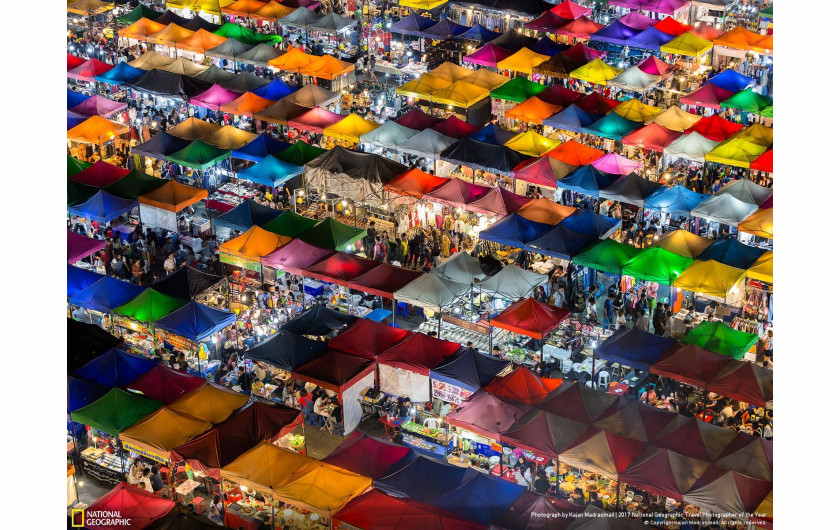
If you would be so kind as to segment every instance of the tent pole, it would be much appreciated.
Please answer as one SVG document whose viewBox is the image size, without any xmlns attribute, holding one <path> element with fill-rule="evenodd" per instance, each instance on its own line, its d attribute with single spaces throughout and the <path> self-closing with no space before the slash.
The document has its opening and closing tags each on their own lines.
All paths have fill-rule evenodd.
<svg viewBox="0 0 840 530">
<path fill-rule="evenodd" d="M 596 357 L 595 348 L 593 348 L 592 359 L 592 374 L 593 388 L 597 388 L 596 373 Z"/>
<path fill-rule="evenodd" d="M 438 334 L 437 338 L 441 339 L 442 331 L 442 306 L 439 306 L 438 328 Z"/>
</svg>

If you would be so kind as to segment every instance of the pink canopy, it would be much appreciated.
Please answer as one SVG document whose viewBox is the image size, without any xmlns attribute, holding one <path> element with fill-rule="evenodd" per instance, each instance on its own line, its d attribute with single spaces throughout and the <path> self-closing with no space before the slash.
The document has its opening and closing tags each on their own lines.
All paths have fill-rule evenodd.
<svg viewBox="0 0 840 530">
<path fill-rule="evenodd" d="M 67 230 L 67 260 L 68 264 L 72 264 L 92 254 L 105 248 L 105 241 L 93 239 Z"/>
<path fill-rule="evenodd" d="M 318 133 L 323 133 L 323 129 L 335 124 L 348 116 L 334 113 L 319 107 L 315 107 L 296 118 L 288 121 L 288 126 L 303 131 Z"/>
<path fill-rule="evenodd" d="M 218 84 L 215 84 L 207 90 L 191 98 L 190 104 L 218 111 L 222 105 L 229 103 L 239 97 L 241 94 L 224 88 Z"/>
<path fill-rule="evenodd" d="M 668 72 L 674 68 L 673 65 L 669 65 L 652 55 L 642 61 L 637 65 L 640 70 L 651 75 L 660 76 L 665 76 Z"/>
<path fill-rule="evenodd" d="M 69 109 L 71 111 L 88 117 L 98 115 L 96 116 L 108 117 L 114 115 L 127 107 L 126 103 L 117 102 L 99 95 L 95 95 L 88 98 L 83 102 Z"/>
<path fill-rule="evenodd" d="M 107 64 L 97 59 L 89 59 L 80 65 L 67 72 L 67 76 L 73 79 L 89 82 L 94 82 L 97 75 L 101 75 L 113 68 L 114 68 L 114 65 Z"/>
<path fill-rule="evenodd" d="M 531 202 L 531 198 L 519 195 L 500 187 L 491 188 L 489 192 L 469 203 L 464 208 L 468 210 L 489 215 L 493 215 L 502 217 L 516 212 L 527 204 Z"/>
<path fill-rule="evenodd" d="M 630 160 L 622 156 L 615 153 L 606 153 L 590 164 L 600 171 L 611 174 L 625 176 L 637 170 L 642 166 L 641 162 Z"/>
<path fill-rule="evenodd" d="M 681 104 L 694 105 L 720 110 L 720 103 L 734 95 L 735 93 L 717 86 L 711 83 L 707 83 L 706 85 L 680 98 Z"/>
<path fill-rule="evenodd" d="M 454 207 L 461 207 L 472 202 L 481 197 L 489 192 L 491 188 L 483 186 L 468 183 L 458 178 L 455 178 L 426 194 L 427 199 L 436 202 L 448 205 Z"/>
<path fill-rule="evenodd" d="M 632 11 L 632 12 L 618 19 L 619 22 L 631 28 L 641 31 L 654 24 L 657 20 L 646 16 L 638 11 Z"/>
<path fill-rule="evenodd" d="M 622 141 L 623 145 L 630 145 L 657 152 L 663 152 L 665 147 L 683 135 L 681 132 L 671 130 L 655 123 L 651 123 L 633 132 L 623 138 Z"/>
<path fill-rule="evenodd" d="M 301 275 L 303 270 L 322 259 L 334 253 L 335 251 L 315 246 L 298 239 L 295 239 L 275 250 L 261 259 L 261 264 L 275 269 L 285 271 L 291 274 Z"/>
<path fill-rule="evenodd" d="M 463 61 L 484 66 L 495 67 L 497 63 L 513 54 L 513 52 L 500 47 L 492 43 L 488 43 L 472 53 L 463 57 Z"/>
</svg>

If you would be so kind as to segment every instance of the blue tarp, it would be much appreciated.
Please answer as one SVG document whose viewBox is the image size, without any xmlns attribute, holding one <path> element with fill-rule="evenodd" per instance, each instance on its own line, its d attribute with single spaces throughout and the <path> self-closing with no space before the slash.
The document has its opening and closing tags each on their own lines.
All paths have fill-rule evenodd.
<svg viewBox="0 0 840 530">
<path fill-rule="evenodd" d="M 507 361 L 480 353 L 471 348 L 465 348 L 445 360 L 435 368 L 430 371 L 430 378 L 450 384 L 474 392 L 488 384 L 496 375 L 511 364 Z"/>
<path fill-rule="evenodd" d="M 74 91 L 68 88 L 67 91 L 67 109 L 74 107 L 82 103 L 91 97 Z"/>
<path fill-rule="evenodd" d="M 192 300 L 187 304 L 155 322 L 155 327 L 196 342 L 201 341 L 215 333 L 222 330 L 235 323 L 236 315 L 232 313 L 211 308 Z"/>
<path fill-rule="evenodd" d="M 623 46 L 627 40 L 639 34 L 640 30 L 635 29 L 628 26 L 617 20 L 597 31 L 590 36 L 590 41 L 596 42 L 598 41 Z"/>
<path fill-rule="evenodd" d="M 87 120 L 90 116 L 86 116 L 67 110 L 67 131 Z"/>
<path fill-rule="evenodd" d="M 649 371 L 650 365 L 656 363 L 670 347 L 677 343 L 674 339 L 657 336 L 637 328 L 621 328 L 603 342 L 595 351 L 596 358 L 608 360 L 638 370 Z"/>
<path fill-rule="evenodd" d="M 67 404 L 67 411 L 70 412 L 77 410 L 91 403 L 106 394 L 111 388 L 98 383 L 70 376 L 68 379 Z"/>
<path fill-rule="evenodd" d="M 268 83 L 252 91 L 255 94 L 261 97 L 271 100 L 276 101 L 292 93 L 301 88 L 299 85 L 288 85 L 279 78 L 276 78 Z"/>
<path fill-rule="evenodd" d="M 303 167 L 288 163 L 280 160 L 273 156 L 268 156 L 256 164 L 237 173 L 238 178 L 248 180 L 255 183 L 273 187 L 279 186 L 293 177 L 303 173 Z"/>
<path fill-rule="evenodd" d="M 149 371 L 157 365 L 157 361 L 137 356 L 116 348 L 112 348 L 90 361 L 75 371 L 73 375 L 109 387 L 120 387 L 128 384 L 141 375 Z"/>
<path fill-rule="evenodd" d="M 504 145 L 508 141 L 518 134 L 518 133 L 506 130 L 493 123 L 490 123 L 468 137 L 482 142 L 499 145 Z"/>
<path fill-rule="evenodd" d="M 698 255 L 696 259 L 706 261 L 713 260 L 735 268 L 746 270 L 753 266 L 758 259 L 767 251 L 765 249 L 749 246 L 742 243 L 735 239 L 730 238 L 717 240 Z"/>
<path fill-rule="evenodd" d="M 67 267 L 67 296 L 70 297 L 83 290 L 104 277 L 105 276 L 89 270 L 79 268 L 68 264 Z"/>
<path fill-rule="evenodd" d="M 325 353 L 327 346 L 325 341 L 313 340 L 282 329 L 280 331 L 263 342 L 243 353 L 245 357 L 267 363 L 290 372 L 320 357 Z"/>
<path fill-rule="evenodd" d="M 278 140 L 273 137 L 263 133 L 238 149 L 232 150 L 232 157 L 257 162 L 272 154 L 278 153 L 290 147 L 292 144 Z"/>
<path fill-rule="evenodd" d="M 438 497 L 453 490 L 479 474 L 479 472 L 469 468 L 464 468 L 444 463 L 412 452 L 399 461 L 381 478 L 375 481 L 374 486 L 384 492 L 395 497 L 412 499 L 427 504 L 433 504 Z"/>
<path fill-rule="evenodd" d="M 246 200 L 224 214 L 214 219 L 215 227 L 223 227 L 242 232 L 249 230 L 252 226 L 256 225 L 260 226 L 272 220 L 280 215 L 281 211 L 276 209 L 261 205 L 252 200 Z"/>
<path fill-rule="evenodd" d="M 413 12 L 412 14 L 391 25 L 390 29 L 391 33 L 395 33 L 420 37 L 423 31 L 433 26 L 436 22 L 431 19 L 423 17 Z"/>
<path fill-rule="evenodd" d="M 709 80 L 710 83 L 720 88 L 734 92 L 739 92 L 745 89 L 754 83 L 754 79 L 738 73 L 731 69 L 727 69 L 716 75 Z"/>
<path fill-rule="evenodd" d="M 534 44 L 527 47 L 532 51 L 536 53 L 552 57 L 565 50 L 569 49 L 569 46 L 565 46 L 557 43 L 548 37 L 545 36 Z"/>
<path fill-rule="evenodd" d="M 95 283 L 71 296 L 69 302 L 73 305 L 81 306 L 102 313 L 106 313 L 130 301 L 142 293 L 147 288 L 110 277 L 104 277 Z"/>
<path fill-rule="evenodd" d="M 102 82 L 109 84 L 120 84 L 129 83 L 136 80 L 146 73 L 146 70 L 134 67 L 124 62 L 120 62 L 115 67 L 100 75 L 95 76 L 95 81 Z"/>
<path fill-rule="evenodd" d="M 649 50 L 658 51 L 662 45 L 674 40 L 674 36 L 663 32 L 652 26 L 650 26 L 636 35 L 624 41 L 624 45 L 631 47 L 639 48 Z"/>
<path fill-rule="evenodd" d="M 590 164 L 578 168 L 564 178 L 557 180 L 557 187 L 564 189 L 594 197 L 598 197 L 600 189 L 606 188 L 619 178 L 619 175 L 610 174 L 601 171 Z"/>
<path fill-rule="evenodd" d="M 538 238 L 528 242 L 529 250 L 562 259 L 569 260 L 581 252 L 592 243 L 598 239 L 596 235 L 580 233 L 565 226 L 561 223 L 553 227 Z"/>
<path fill-rule="evenodd" d="M 478 473 L 454 490 L 439 497 L 434 501 L 434 506 L 451 511 L 461 516 L 487 525 L 492 520 L 503 514 L 525 491 L 526 487 L 495 477 Z"/>
<path fill-rule="evenodd" d="M 689 217 L 690 211 L 697 207 L 699 203 L 708 198 L 709 195 L 697 193 L 682 186 L 672 186 L 674 187 L 663 188 L 656 192 L 645 200 L 644 207 L 648 209 L 656 210 L 674 216 L 678 216 Z"/>
<path fill-rule="evenodd" d="M 323 336 L 340 329 L 344 326 L 353 324 L 357 319 L 357 317 L 336 311 L 320 304 L 314 306 L 297 317 L 283 325 L 281 329 L 285 330 L 298 335 Z"/>
<path fill-rule="evenodd" d="M 72 206 L 68 209 L 70 213 L 92 220 L 95 220 L 102 223 L 106 223 L 139 206 L 138 201 L 133 199 L 126 199 L 114 196 L 104 191 L 100 190 L 85 202 Z"/>
<path fill-rule="evenodd" d="M 547 119 L 543 120 L 543 125 L 579 133 L 583 133 L 583 127 L 587 127 L 602 117 L 601 115 L 587 112 L 578 107 L 576 104 L 572 104 L 562 111 Z"/>
<path fill-rule="evenodd" d="M 502 219 L 487 229 L 483 230 L 478 234 L 480 239 L 518 248 L 524 248 L 527 242 L 533 240 L 553 227 L 548 224 L 531 221 L 515 213 L 503 219 Z"/>
<path fill-rule="evenodd" d="M 560 224 L 570 229 L 582 234 L 594 236 L 603 239 L 607 237 L 617 230 L 621 225 L 621 220 L 615 218 L 604 216 L 587 209 L 582 209 L 562 220 Z"/>
<path fill-rule="evenodd" d="M 191 141 L 176 137 L 165 132 L 160 132 L 149 140 L 132 147 L 131 152 L 141 156 L 145 156 L 166 161 L 168 156 L 182 150 L 191 144 Z"/>
<path fill-rule="evenodd" d="M 461 39 L 481 41 L 481 42 L 486 43 L 491 41 L 501 36 L 503 34 L 491 30 L 479 24 L 478 24 L 455 36 Z"/>
<path fill-rule="evenodd" d="M 441 20 L 434 25 L 421 31 L 419 34 L 421 36 L 435 40 L 444 40 L 465 32 L 468 28 L 457 23 L 447 18 L 442 20 Z"/>
</svg>

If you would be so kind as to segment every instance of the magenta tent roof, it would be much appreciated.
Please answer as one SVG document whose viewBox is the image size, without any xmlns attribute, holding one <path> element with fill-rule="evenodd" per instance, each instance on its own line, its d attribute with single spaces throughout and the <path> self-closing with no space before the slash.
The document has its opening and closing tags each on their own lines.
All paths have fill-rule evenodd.
<svg viewBox="0 0 840 530">
<path fill-rule="evenodd" d="M 564 55 L 569 58 L 580 62 L 587 63 L 595 59 L 604 57 L 606 55 L 606 51 L 600 51 L 589 47 L 579 42 L 567 50 L 560 52 Z"/>
<path fill-rule="evenodd" d="M 590 9 L 575 3 L 570 0 L 564 0 L 549 10 L 551 12 L 563 18 L 570 19 L 576 19 L 582 16 L 588 16 L 593 11 Z"/>
<path fill-rule="evenodd" d="M 337 123 L 348 116 L 334 113 L 319 107 L 315 107 L 298 117 L 288 121 L 288 125 L 299 130 L 304 131 L 318 133 L 323 133 L 323 129 Z"/>
<path fill-rule="evenodd" d="M 659 76 L 664 76 L 668 71 L 673 69 L 675 67 L 664 62 L 653 55 L 651 55 L 646 59 L 638 63 L 637 67 L 642 71 L 649 74 Z"/>
<path fill-rule="evenodd" d="M 695 105 L 720 110 L 720 103 L 734 95 L 735 93 L 717 86 L 711 83 L 707 84 L 679 99 L 682 104 Z"/>
<path fill-rule="evenodd" d="M 359 319 L 344 331 L 328 342 L 328 347 L 358 356 L 373 359 L 392 346 L 409 336 L 410 332 L 373 321 L 369 319 Z"/>
<path fill-rule="evenodd" d="M 97 59 L 90 59 L 67 72 L 67 76 L 74 79 L 90 82 L 95 82 L 94 76 L 103 74 L 113 68 L 114 68 L 114 65 L 107 64 Z"/>
<path fill-rule="evenodd" d="M 615 175 L 620 175 L 625 176 L 639 169 L 643 163 L 631 160 L 615 153 L 606 153 L 590 164 L 597 169 L 603 172 Z"/>
<path fill-rule="evenodd" d="M 409 283 L 422 276 L 422 272 L 394 266 L 387 263 L 382 263 L 348 281 L 348 286 L 352 289 L 359 290 L 371 294 L 388 298 L 393 298 L 395 292 L 404 287 Z"/>
<path fill-rule="evenodd" d="M 430 116 L 424 113 L 419 109 L 415 107 L 406 114 L 395 120 L 398 124 L 415 130 L 422 131 L 435 125 L 443 120 L 443 119 Z"/>
<path fill-rule="evenodd" d="M 67 263 L 72 264 L 92 254 L 105 248 L 105 241 L 93 239 L 67 230 Z"/>
<path fill-rule="evenodd" d="M 483 186 L 468 183 L 458 178 L 453 178 L 448 182 L 433 190 L 425 195 L 430 200 L 456 207 L 461 207 L 472 202 L 486 194 L 491 190 L 491 188 Z"/>
<path fill-rule="evenodd" d="M 94 163 L 82 171 L 71 176 L 70 180 L 99 188 L 105 187 L 121 179 L 129 173 L 129 170 L 106 162 L 102 160 L 99 160 Z"/>
<path fill-rule="evenodd" d="M 489 192 L 469 203 L 464 207 L 468 210 L 489 215 L 494 215 L 502 217 L 516 212 L 527 204 L 531 202 L 531 198 L 518 195 L 505 189 L 500 187 L 491 188 Z"/>
<path fill-rule="evenodd" d="M 632 465 L 619 475 L 620 480 L 634 485 L 652 493 L 663 495 L 680 501 L 683 494 L 687 492 L 706 470 L 710 464 L 707 460 L 688 457 L 666 449 L 657 448 L 650 446 Z"/>
<path fill-rule="evenodd" d="M 502 432 L 506 431 L 518 418 L 523 416 L 531 407 L 524 403 L 505 400 L 480 389 L 467 400 L 463 402 L 455 411 L 448 414 L 446 420 L 451 424 L 471 431 L 499 442 Z"/>
<path fill-rule="evenodd" d="M 732 358 L 728 356 L 713 352 L 692 344 L 686 345 L 676 344 L 665 353 L 661 359 L 650 367 L 650 372 L 701 388 L 708 388 L 709 384 Z"/>
<path fill-rule="evenodd" d="M 206 382 L 203 378 L 191 375 L 169 367 L 158 365 L 140 376 L 124 387 L 129 390 L 140 391 L 145 397 L 159 401 L 167 405 L 176 401 L 184 394 L 201 386 Z"/>
<path fill-rule="evenodd" d="M 376 480 L 385 475 L 392 465 L 412 451 L 408 447 L 391 443 L 379 438 L 374 438 L 363 433 L 356 431 L 332 451 L 329 455 L 321 461 Z"/>
<path fill-rule="evenodd" d="M 261 264 L 275 269 L 282 270 L 295 275 L 301 275 L 303 270 L 318 261 L 334 253 L 335 251 L 315 246 L 298 239 L 295 239 L 267 255 L 261 258 Z"/>
<path fill-rule="evenodd" d="M 453 115 L 433 127 L 434 130 L 451 138 L 460 139 L 470 135 L 481 129 L 481 127 L 469 124 Z"/>
<path fill-rule="evenodd" d="M 492 43 L 488 43 L 472 53 L 463 57 L 463 61 L 484 66 L 495 67 L 497 63 L 513 54 L 511 51 L 500 47 Z"/>
<path fill-rule="evenodd" d="M 654 19 L 642 14 L 640 11 L 632 11 L 632 12 L 618 19 L 618 21 L 630 27 L 641 31 L 651 26 L 657 22 Z"/>
<path fill-rule="evenodd" d="M 128 107 L 126 103 L 117 102 L 98 95 L 94 95 L 83 102 L 67 110 L 75 113 L 90 117 L 96 115 L 104 117 L 108 117 Z"/>
<path fill-rule="evenodd" d="M 207 90 L 191 98 L 190 99 L 190 104 L 218 111 L 220 107 L 232 101 L 241 96 L 241 94 L 224 88 L 218 84 L 214 84 Z"/>
</svg>

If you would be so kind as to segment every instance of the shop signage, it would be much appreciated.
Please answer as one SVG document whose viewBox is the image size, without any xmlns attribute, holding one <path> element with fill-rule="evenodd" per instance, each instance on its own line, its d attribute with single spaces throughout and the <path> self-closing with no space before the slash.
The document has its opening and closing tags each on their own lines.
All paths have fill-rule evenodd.
<svg viewBox="0 0 840 530">
<path fill-rule="evenodd" d="M 460 319 L 447 314 L 443 314 L 442 319 L 443 321 L 463 328 L 472 331 L 483 334 L 489 334 L 489 325 L 485 324 L 475 323 Z"/>
<path fill-rule="evenodd" d="M 125 449 L 129 451 L 139 455 L 156 461 L 163 464 L 167 464 L 167 459 L 159 455 L 142 448 L 130 443 L 123 441 L 122 444 Z"/>
<path fill-rule="evenodd" d="M 462 388 L 454 385 L 433 379 L 432 382 L 433 389 L 432 396 L 441 400 L 458 405 L 463 401 L 467 399 L 472 395 L 471 391 Z"/>
<path fill-rule="evenodd" d="M 225 253 L 220 253 L 220 261 L 223 263 L 229 264 L 237 267 L 257 272 L 261 272 L 261 266 L 259 262 L 257 262 L 245 259 Z"/>
<path fill-rule="evenodd" d="M 118 326 L 123 327 L 135 332 L 144 333 L 146 330 L 140 323 L 124 317 L 115 315 L 115 321 Z"/>
<path fill-rule="evenodd" d="M 166 331 L 160 330 L 160 333 L 164 341 L 168 343 L 177 349 L 187 352 L 192 352 L 195 347 L 195 343 L 185 338 Z"/>
</svg>

